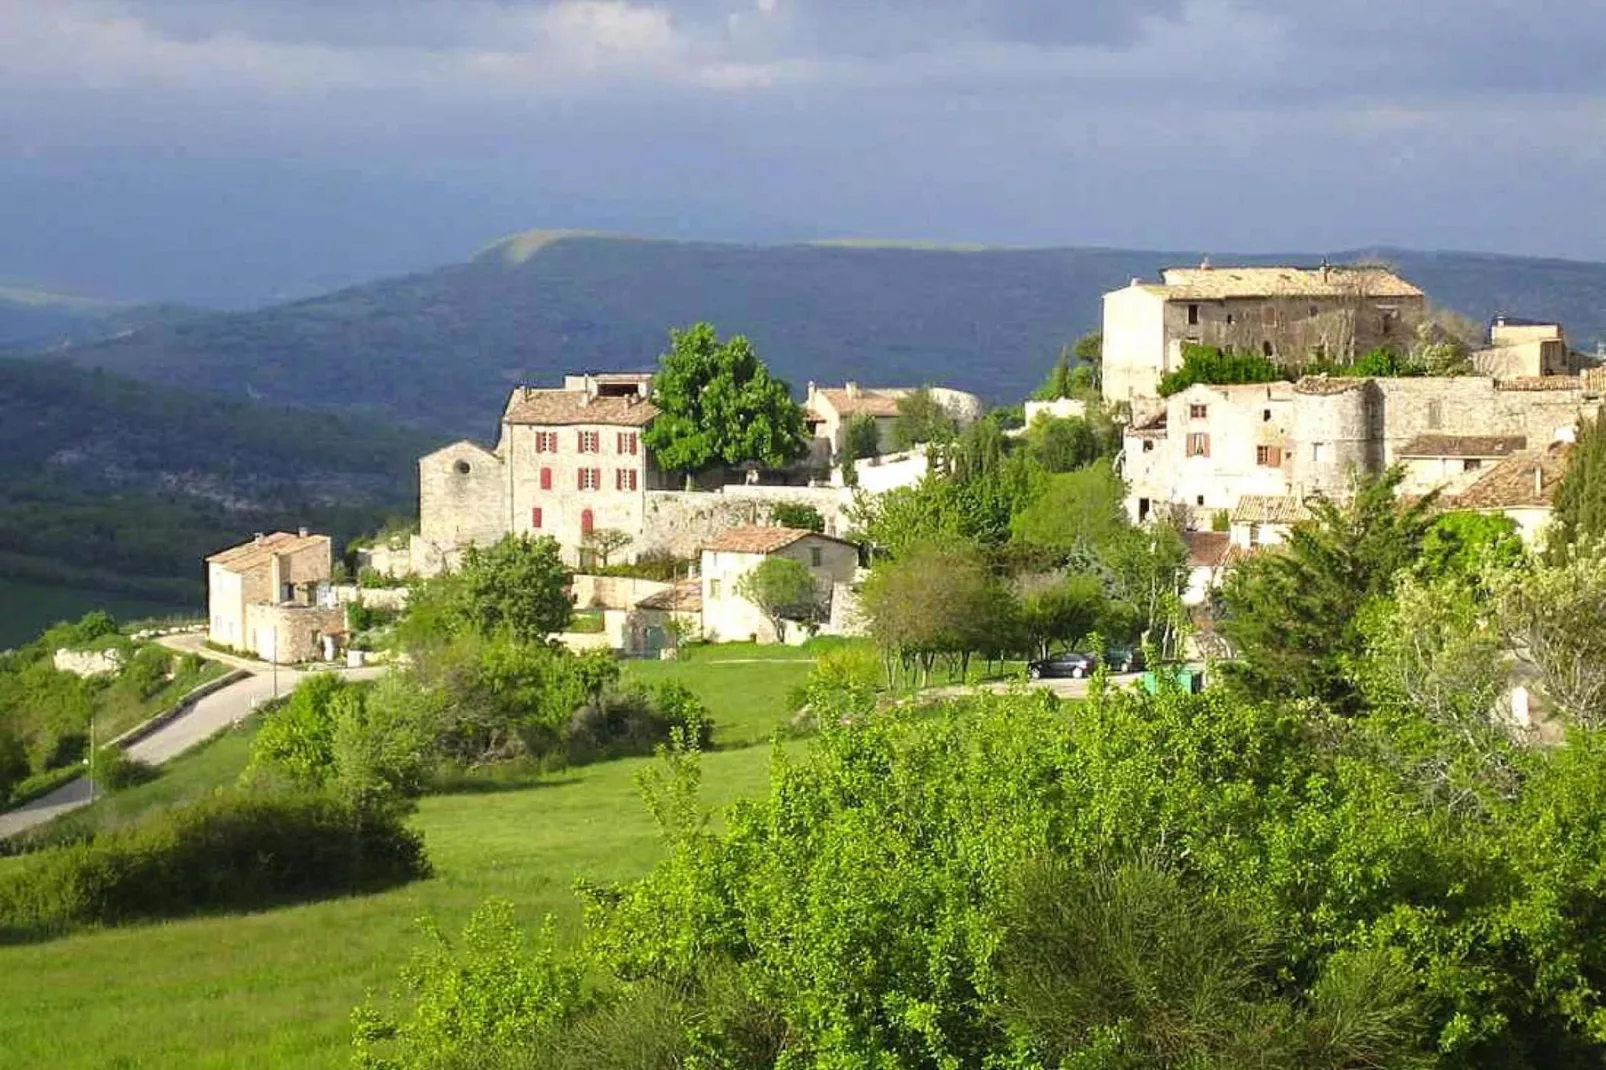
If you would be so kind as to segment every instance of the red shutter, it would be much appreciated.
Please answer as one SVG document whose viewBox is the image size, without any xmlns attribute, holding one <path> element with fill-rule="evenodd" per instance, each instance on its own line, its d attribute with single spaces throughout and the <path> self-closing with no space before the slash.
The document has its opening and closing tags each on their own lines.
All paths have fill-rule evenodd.
<svg viewBox="0 0 1606 1070">
<path fill-rule="evenodd" d="M 630 453 L 637 456 L 639 448 L 639 435 L 633 432 L 629 437 L 630 443 Z"/>
<path fill-rule="evenodd" d="M 549 468 L 542 468 L 540 475 L 540 486 L 543 491 L 550 491 L 552 488 L 552 470 Z"/>
<path fill-rule="evenodd" d="M 593 510 L 587 509 L 582 512 L 581 521 L 581 531 L 583 535 L 588 535 L 593 531 L 594 521 Z"/>
<path fill-rule="evenodd" d="M 532 509 L 531 517 L 532 523 L 532 528 L 539 529 L 543 526 L 542 521 L 542 509 L 538 507 Z"/>
<path fill-rule="evenodd" d="M 577 470 L 577 489 L 581 490 L 585 490 L 586 469 L 582 468 Z"/>
</svg>

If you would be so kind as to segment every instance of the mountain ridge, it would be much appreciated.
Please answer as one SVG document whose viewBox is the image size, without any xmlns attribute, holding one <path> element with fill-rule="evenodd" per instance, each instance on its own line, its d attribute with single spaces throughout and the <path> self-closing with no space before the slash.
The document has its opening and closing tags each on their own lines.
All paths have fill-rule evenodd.
<svg viewBox="0 0 1606 1070">
<path fill-rule="evenodd" d="M 250 311 L 215 313 L 139 326 L 121 337 L 69 342 L 51 356 L 140 378 L 231 396 L 355 412 L 458 436 L 490 435 L 508 388 L 521 381 L 548 382 L 574 369 L 651 365 L 667 345 L 667 329 L 707 319 L 726 334 L 744 333 L 797 393 L 806 382 L 853 379 L 895 385 L 942 382 L 1005 403 L 1035 388 L 1061 346 L 1098 325 L 1101 295 L 1169 264 L 1197 263 L 1204 252 L 1110 248 L 936 248 L 906 243 L 740 244 L 539 229 L 508 235 L 463 261 Z M 1482 321 L 1501 313 L 1561 320 L 1576 345 L 1606 338 L 1606 263 L 1502 254 L 1374 248 L 1300 254 L 1210 254 L 1218 265 L 1387 259 L 1438 303 Z"/>
</svg>

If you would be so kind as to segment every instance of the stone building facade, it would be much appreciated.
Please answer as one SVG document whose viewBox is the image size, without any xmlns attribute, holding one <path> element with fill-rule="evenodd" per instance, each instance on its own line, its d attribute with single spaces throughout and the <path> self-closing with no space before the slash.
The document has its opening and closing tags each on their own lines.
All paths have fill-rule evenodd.
<svg viewBox="0 0 1606 1070">
<path fill-rule="evenodd" d="M 706 545 L 701 554 L 701 593 L 703 637 L 715 643 L 755 639 L 760 642 L 785 641 L 789 636 L 777 635 L 771 622 L 737 590 L 741 579 L 771 556 L 786 556 L 801 561 L 816 581 L 822 601 L 832 601 L 836 591 L 852 583 L 858 568 L 858 547 L 844 540 L 807 531 L 779 527 L 747 526 L 730 529 Z M 826 619 L 832 615 L 827 605 Z"/>
<path fill-rule="evenodd" d="M 1320 354 L 1336 360 L 1351 358 L 1384 344 L 1409 345 L 1427 312 L 1423 291 L 1388 270 L 1370 267 L 1213 267 L 1207 264 L 1194 268 L 1166 268 L 1158 285 L 1135 278 L 1128 287 L 1105 294 L 1103 312 L 1103 389 L 1105 400 L 1130 405 L 1135 413 L 1158 396 L 1158 380 L 1183 363 L 1183 346 L 1189 343 L 1260 354 L 1282 362 L 1302 362 Z"/>
<path fill-rule="evenodd" d="M 332 553 L 330 536 L 310 534 L 304 527 L 299 533 L 279 532 L 258 536 L 250 542 L 224 550 L 208 558 L 209 641 L 268 660 L 298 662 L 330 657 L 347 634 L 345 610 L 335 602 L 331 587 Z"/>
<path fill-rule="evenodd" d="M 1294 384 L 1196 385 L 1164 401 L 1156 415 L 1129 428 L 1124 438 L 1123 472 L 1129 483 L 1128 511 L 1137 520 L 1168 511 L 1195 527 L 1209 527 L 1212 516 L 1250 496 L 1301 500 L 1315 492 L 1342 499 L 1357 472 L 1376 472 L 1397 462 L 1406 467 L 1411 494 L 1438 488 L 1453 495 L 1470 486 L 1503 457 L 1570 439 L 1579 419 L 1598 412 L 1606 379 L 1596 372 L 1577 376 L 1551 376 L 1500 381 L 1485 376 L 1358 379 L 1306 378 Z"/>
</svg>

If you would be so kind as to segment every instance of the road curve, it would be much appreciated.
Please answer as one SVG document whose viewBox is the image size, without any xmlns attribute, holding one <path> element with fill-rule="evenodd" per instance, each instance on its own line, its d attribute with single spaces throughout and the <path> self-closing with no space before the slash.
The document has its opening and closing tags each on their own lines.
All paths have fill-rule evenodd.
<svg viewBox="0 0 1606 1070">
<path fill-rule="evenodd" d="M 202 647 L 198 636 L 174 636 L 162 640 L 163 644 L 184 653 L 195 653 L 234 668 L 242 668 L 253 674 L 198 700 L 192 708 L 127 748 L 129 757 L 154 765 L 161 765 L 249 715 L 262 702 L 277 694 L 285 694 L 313 673 L 299 672 L 282 667 L 275 673 L 270 665 L 220 654 Z M 82 777 L 15 810 L 0 814 L 0 838 L 16 835 L 90 803 L 89 782 Z M 345 679 L 374 679 L 384 670 L 372 667 L 354 670 L 319 670 L 337 672 Z"/>
</svg>

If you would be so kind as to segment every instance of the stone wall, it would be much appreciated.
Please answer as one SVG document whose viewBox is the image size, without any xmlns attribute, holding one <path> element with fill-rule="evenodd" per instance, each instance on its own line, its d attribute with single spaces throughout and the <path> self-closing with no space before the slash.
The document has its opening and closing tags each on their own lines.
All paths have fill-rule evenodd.
<svg viewBox="0 0 1606 1070">
<path fill-rule="evenodd" d="M 322 639 L 326 636 L 343 637 L 347 632 L 345 607 L 298 606 L 267 604 L 252 604 L 246 610 L 247 650 L 262 659 L 290 664 L 323 660 L 325 655 Z"/>
<path fill-rule="evenodd" d="M 356 603 L 372 609 L 388 611 L 400 611 L 407 606 L 411 588 L 403 587 L 386 587 L 382 588 L 364 587 L 352 584 L 334 585 L 331 590 L 335 604 L 342 605 Z"/>
<path fill-rule="evenodd" d="M 640 601 L 654 594 L 671 589 L 673 584 L 632 577 L 598 576 L 586 574 L 576 574 L 572 577 L 571 596 L 577 608 L 602 608 L 608 610 L 626 610 L 634 608 Z"/>
<path fill-rule="evenodd" d="M 115 649 L 100 651 L 81 651 L 66 649 L 58 649 L 53 656 L 53 665 L 57 671 L 88 678 L 116 674 L 122 670 L 122 659 L 121 652 Z"/>
<path fill-rule="evenodd" d="M 713 492 L 654 492 L 647 495 L 643 530 L 634 547 L 637 553 L 667 553 L 679 557 L 696 558 L 704 545 L 728 529 L 743 525 L 768 523 L 772 506 L 779 502 L 807 504 L 818 510 L 825 521 L 826 534 L 844 535 L 848 524 L 844 508 L 852 500 L 843 489 L 830 487 L 792 487 L 735 485 Z"/>
<path fill-rule="evenodd" d="M 425 541 L 443 547 L 494 543 L 509 531 L 506 468 L 501 458 L 473 443 L 464 441 L 443 448 L 419 460 L 420 534 Z"/>
</svg>

